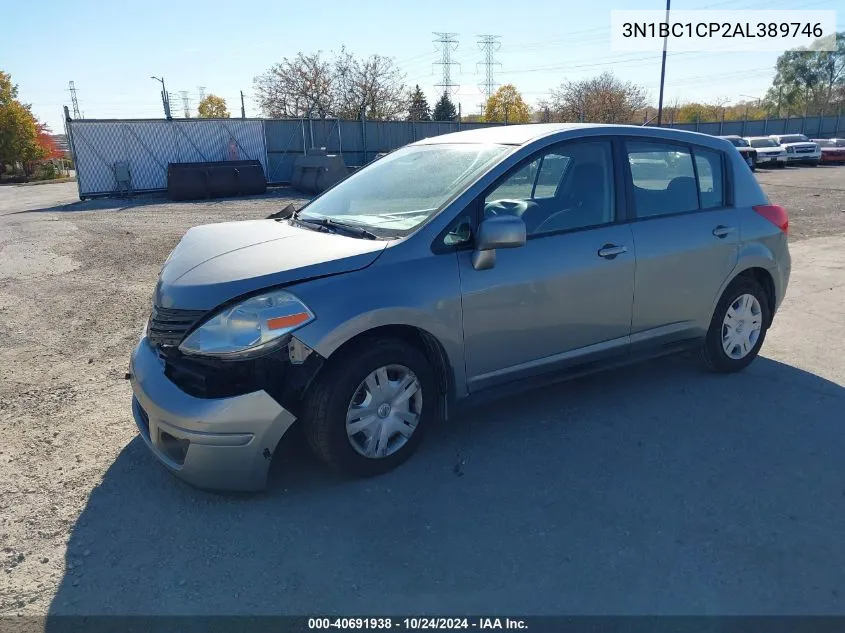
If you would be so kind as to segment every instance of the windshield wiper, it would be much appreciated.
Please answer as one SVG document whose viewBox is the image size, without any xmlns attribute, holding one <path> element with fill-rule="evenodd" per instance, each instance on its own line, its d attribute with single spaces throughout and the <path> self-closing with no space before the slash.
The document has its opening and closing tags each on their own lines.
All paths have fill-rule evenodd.
<svg viewBox="0 0 845 633">
<path fill-rule="evenodd" d="M 377 235 L 370 231 L 356 225 L 339 222 L 330 218 L 303 218 L 295 216 L 293 216 L 295 220 L 302 223 L 316 225 L 328 229 L 332 229 L 366 239 L 375 240 L 379 239 Z"/>
</svg>

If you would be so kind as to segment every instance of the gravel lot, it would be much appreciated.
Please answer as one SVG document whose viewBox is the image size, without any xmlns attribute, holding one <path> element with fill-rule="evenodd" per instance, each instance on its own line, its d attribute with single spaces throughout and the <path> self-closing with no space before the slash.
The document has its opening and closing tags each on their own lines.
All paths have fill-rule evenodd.
<svg viewBox="0 0 845 633">
<path fill-rule="evenodd" d="M 401 469 L 375 480 L 347 481 L 328 473 L 294 441 L 274 467 L 268 492 L 257 495 L 220 495 L 193 490 L 166 473 L 148 454 L 131 420 L 126 372 L 129 352 L 147 315 L 157 269 L 188 227 L 214 221 L 262 217 L 286 204 L 294 193 L 280 188 L 261 198 L 192 203 L 103 201 L 76 202 L 76 183 L 0 189 L 0 614 L 430 613 L 459 612 L 556 614 L 569 613 L 845 614 L 845 478 L 843 474 L 845 381 L 845 168 L 822 167 L 758 173 L 771 198 L 791 210 L 794 271 L 789 293 L 759 360 L 738 377 L 711 376 L 683 358 L 672 358 L 595 376 L 493 405 L 433 430 L 419 454 Z"/>
</svg>

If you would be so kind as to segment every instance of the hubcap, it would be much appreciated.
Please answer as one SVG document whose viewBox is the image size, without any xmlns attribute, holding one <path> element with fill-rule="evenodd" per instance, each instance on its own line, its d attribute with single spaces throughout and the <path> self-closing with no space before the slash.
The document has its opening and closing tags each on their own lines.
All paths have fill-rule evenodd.
<svg viewBox="0 0 845 633">
<path fill-rule="evenodd" d="M 723 320 L 722 333 L 722 341 L 723 349 L 728 357 L 737 360 L 742 359 L 750 353 L 758 341 L 762 328 L 762 312 L 760 304 L 756 297 L 750 294 L 744 294 L 736 298 L 729 307 Z"/>
<path fill-rule="evenodd" d="M 347 434 L 352 447 L 361 455 L 375 459 L 383 458 L 393 454 L 404 446 L 416 430 L 422 409 L 422 390 L 418 379 L 410 369 L 401 365 L 391 365 L 377 368 L 361 382 L 351 400 L 347 410 L 346 425 Z"/>
</svg>

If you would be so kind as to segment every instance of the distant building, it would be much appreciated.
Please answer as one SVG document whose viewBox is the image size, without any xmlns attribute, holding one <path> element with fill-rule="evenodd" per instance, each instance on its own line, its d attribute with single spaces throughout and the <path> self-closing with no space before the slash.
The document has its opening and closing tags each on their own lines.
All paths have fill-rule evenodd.
<svg viewBox="0 0 845 633">
<path fill-rule="evenodd" d="M 61 151 L 67 158 L 70 155 L 68 142 L 66 134 L 53 134 L 52 137 L 59 151 Z"/>
</svg>

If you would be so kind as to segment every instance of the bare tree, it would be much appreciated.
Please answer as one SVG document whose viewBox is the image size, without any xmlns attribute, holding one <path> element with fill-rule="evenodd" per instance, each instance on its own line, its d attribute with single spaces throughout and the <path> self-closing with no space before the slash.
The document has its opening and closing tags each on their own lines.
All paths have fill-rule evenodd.
<svg viewBox="0 0 845 633">
<path fill-rule="evenodd" d="M 541 110 L 548 110 L 548 119 L 555 122 L 576 121 L 611 123 L 629 123 L 634 121 L 636 112 L 644 108 L 648 101 L 648 95 L 644 88 L 631 82 L 625 82 L 617 78 L 610 71 L 593 78 L 574 82 L 566 82 L 551 91 L 551 98 L 539 104 Z"/>
<path fill-rule="evenodd" d="M 335 111 L 334 68 L 330 62 L 323 59 L 320 51 L 309 54 L 298 53 L 293 59 L 285 58 L 254 79 L 254 88 L 261 111 L 265 116 L 277 118 L 312 116 L 322 118 L 333 116 Z"/>
<path fill-rule="evenodd" d="M 375 54 L 367 58 L 357 58 L 343 47 L 334 62 L 334 74 L 335 96 L 337 104 L 337 116 L 348 119 L 357 119 L 363 117 L 371 119 L 394 119 L 404 116 L 408 107 L 408 95 L 404 81 L 405 77 L 391 58 Z"/>
<path fill-rule="evenodd" d="M 393 119 L 404 115 L 408 104 L 404 76 L 391 58 L 375 55 L 360 59 L 343 48 L 328 61 L 318 52 L 309 54 L 299 53 L 292 59 L 285 58 L 254 79 L 254 86 L 260 108 L 265 116 L 277 118 L 294 117 L 333 117 L 352 118 Z"/>
</svg>

